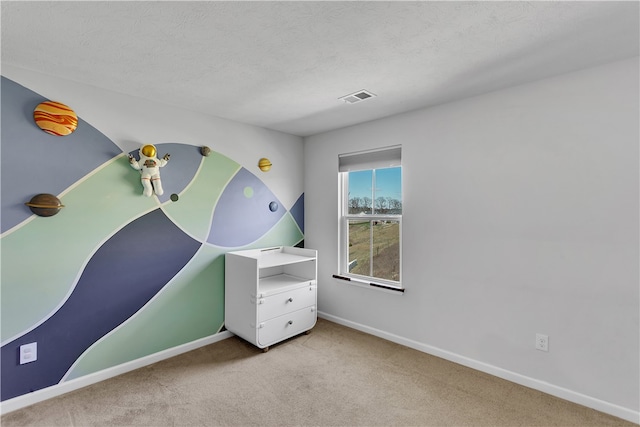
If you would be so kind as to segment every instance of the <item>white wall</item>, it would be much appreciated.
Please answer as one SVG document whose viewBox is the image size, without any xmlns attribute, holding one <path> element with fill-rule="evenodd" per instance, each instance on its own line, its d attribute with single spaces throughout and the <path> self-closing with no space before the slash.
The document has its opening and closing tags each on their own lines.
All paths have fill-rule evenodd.
<svg viewBox="0 0 640 427">
<path fill-rule="evenodd" d="M 639 76 L 638 57 L 436 107 L 408 113 L 306 138 L 305 147 L 306 246 L 319 250 L 319 309 L 325 316 L 592 407 L 638 422 L 639 397 L 639 184 Z M 403 145 L 404 214 L 403 223 L 403 283 L 407 291 L 403 296 L 355 286 L 330 278 L 337 270 L 338 187 L 337 154 L 396 144 Z M 549 353 L 534 350 L 535 333 L 549 334 Z"/>
</svg>

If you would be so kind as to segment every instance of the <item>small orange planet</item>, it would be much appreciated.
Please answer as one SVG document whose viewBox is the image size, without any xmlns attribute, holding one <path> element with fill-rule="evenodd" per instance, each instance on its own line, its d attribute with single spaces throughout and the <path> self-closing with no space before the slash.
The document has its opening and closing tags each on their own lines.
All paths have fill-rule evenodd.
<svg viewBox="0 0 640 427">
<path fill-rule="evenodd" d="M 259 161 L 258 166 L 261 171 L 266 172 L 270 170 L 272 165 L 272 164 L 269 159 L 265 158 L 261 158 Z"/>
<path fill-rule="evenodd" d="M 66 105 L 55 101 L 48 101 L 38 104 L 34 110 L 34 119 L 38 127 L 50 134 L 58 136 L 65 136 L 70 134 L 76 130 L 78 123 L 78 118 L 74 111 Z"/>
</svg>

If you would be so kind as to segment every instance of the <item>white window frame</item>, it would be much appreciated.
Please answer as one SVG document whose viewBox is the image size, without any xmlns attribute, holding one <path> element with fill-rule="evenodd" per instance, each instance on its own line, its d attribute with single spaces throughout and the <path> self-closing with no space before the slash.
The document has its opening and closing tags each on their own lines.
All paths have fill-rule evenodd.
<svg viewBox="0 0 640 427">
<path fill-rule="evenodd" d="M 362 284 L 378 288 L 403 292 L 402 279 L 402 214 L 349 214 L 349 172 L 361 170 L 374 170 L 392 167 L 402 167 L 400 157 L 400 146 L 394 146 L 375 150 L 341 155 L 339 171 L 339 209 L 340 221 L 338 254 L 340 275 L 334 275 L 335 278 L 342 279 L 357 284 Z M 398 281 L 394 281 L 380 278 L 371 275 L 367 276 L 349 272 L 349 220 L 363 220 L 364 219 L 371 221 L 393 221 L 398 223 L 399 229 L 399 276 Z M 370 258 L 371 274 L 373 269 L 373 244 L 370 240 Z M 374 191 L 372 190 L 372 203 L 375 211 L 375 202 Z M 373 240 L 373 231 L 369 237 Z M 387 159 L 391 155 L 391 160 Z"/>
</svg>

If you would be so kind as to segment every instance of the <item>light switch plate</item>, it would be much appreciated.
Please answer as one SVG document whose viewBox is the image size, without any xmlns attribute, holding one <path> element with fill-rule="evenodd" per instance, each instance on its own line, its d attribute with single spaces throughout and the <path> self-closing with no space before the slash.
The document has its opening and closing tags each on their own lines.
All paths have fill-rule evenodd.
<svg viewBox="0 0 640 427">
<path fill-rule="evenodd" d="M 20 356 L 19 361 L 20 365 L 36 361 L 37 359 L 37 341 L 32 343 L 26 344 L 20 346 Z"/>
</svg>

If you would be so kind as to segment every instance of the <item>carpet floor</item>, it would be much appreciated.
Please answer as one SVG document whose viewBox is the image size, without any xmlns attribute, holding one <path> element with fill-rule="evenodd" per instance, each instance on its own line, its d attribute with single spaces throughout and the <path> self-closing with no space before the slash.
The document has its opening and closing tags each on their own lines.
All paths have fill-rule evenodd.
<svg viewBox="0 0 640 427">
<path fill-rule="evenodd" d="M 421 352 L 324 320 L 320 319 L 313 331 L 273 346 L 266 354 L 236 336 L 43 402 L 1 416 L 1 427 L 25 426 L 310 426 L 630 426 L 634 424 Z"/>
</svg>

